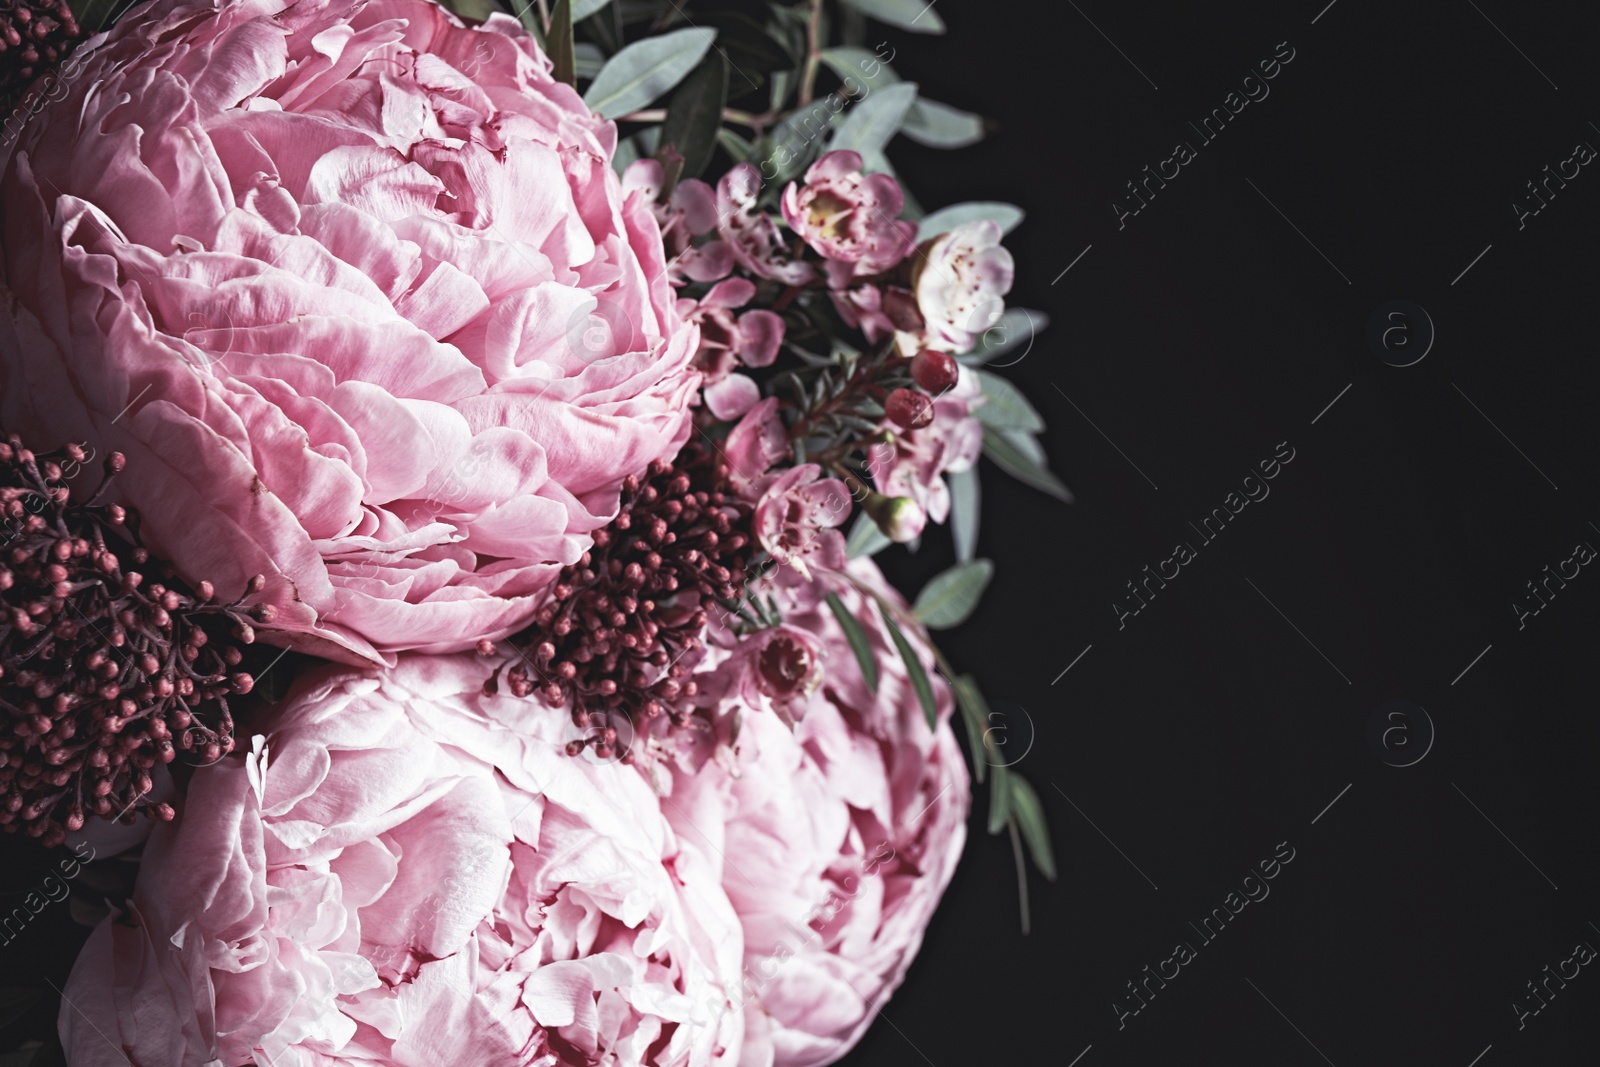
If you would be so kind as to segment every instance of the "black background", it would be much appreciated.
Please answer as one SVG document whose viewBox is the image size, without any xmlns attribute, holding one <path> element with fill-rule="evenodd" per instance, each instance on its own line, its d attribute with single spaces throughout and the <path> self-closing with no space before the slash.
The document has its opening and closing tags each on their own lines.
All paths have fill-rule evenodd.
<svg viewBox="0 0 1600 1067">
<path fill-rule="evenodd" d="M 1373 1065 L 1594 1064 L 1600 977 L 1589 966 L 1520 1030 L 1512 1005 L 1581 941 L 1600 947 L 1595 794 L 1599 575 L 1589 566 L 1521 629 L 1511 605 L 1583 540 L 1600 547 L 1595 314 L 1600 167 L 1592 163 L 1520 231 L 1511 203 L 1581 140 L 1600 148 L 1593 7 L 1489 0 L 1404 6 L 1354 0 L 1262 4 L 944 3 L 942 38 L 885 30 L 897 70 L 931 97 L 996 118 L 1000 128 L 980 146 L 945 154 L 897 144 L 890 155 L 925 206 L 1000 198 L 1030 212 L 1009 241 L 1019 268 L 1013 303 L 1046 311 L 1053 322 L 1006 374 L 1042 409 L 1052 465 L 1078 495 L 1071 508 L 1025 488 L 985 463 L 982 553 L 1001 565 L 978 615 L 941 641 L 958 668 L 975 672 L 1006 721 L 1008 746 L 1045 801 L 1061 876 L 1053 885 L 1030 872 L 1033 932 L 1022 937 L 1009 842 L 984 834 L 985 797 L 975 802 L 967 854 L 906 983 L 846 1064 L 951 1066 L 971 1063 Z M 1428 357 L 1405 369 L 1386 365 L 1366 342 L 1368 316 L 1394 298 L 1422 305 L 1438 333 Z M 5 970 L 62 984 L 77 937 L 66 909 L 50 908 L 6 951 Z M 1389 767 L 1367 738 L 1373 710 L 1397 697 L 1424 707 L 1438 733 L 1424 759 Z M 1283 441 L 1296 457 L 1211 545 L 1190 530 Z M 1190 930 L 1283 841 L 1296 857 L 1212 944 Z M 1296 56 L 1212 144 L 1190 129 L 1286 40 Z M 1111 202 L 1183 139 L 1199 156 L 1120 229 Z M 1199 555 L 1121 630 L 1111 605 L 1183 540 Z M 1183 940 L 1199 955 L 1119 1030 L 1114 1002 Z M 914 558 L 892 549 L 885 566 L 909 590 L 951 562 L 948 539 L 933 533 Z M 8 874 L 28 883 L 25 852 L 7 847 Z"/>
<path fill-rule="evenodd" d="M 973 620 L 941 641 L 958 668 L 976 672 L 996 708 L 1008 703 L 1017 768 L 1036 784 L 1050 816 L 1060 880 L 1031 876 L 1033 934 L 1020 935 L 1009 841 L 984 834 L 985 796 L 975 803 L 966 856 L 906 983 L 847 1063 L 878 1066 L 981 1063 L 1369 1065 L 1597 1063 L 1600 975 L 1587 968 L 1520 1029 L 1512 1004 L 1583 941 L 1600 948 L 1595 789 L 1599 576 L 1586 569 L 1520 630 L 1512 603 L 1583 541 L 1600 547 L 1595 319 L 1600 178 L 1591 164 L 1520 230 L 1512 202 L 1583 140 L 1599 148 L 1594 7 L 1576 4 L 1308 2 L 1117 5 L 940 3 L 946 37 L 887 32 L 897 71 L 935 98 L 1000 120 L 994 137 L 956 154 L 897 147 L 890 154 L 925 206 L 994 198 L 1024 206 L 1012 303 L 1047 311 L 1052 323 L 1007 375 L 1042 409 L 1051 464 L 1078 496 L 1069 508 L 1021 486 L 985 462 L 981 554 L 1000 562 L 995 584 Z M 1369 315 L 1394 298 L 1422 305 L 1438 333 L 1428 357 L 1406 369 L 1385 365 L 1365 341 Z M 1385 765 L 1367 739 L 1373 710 L 1396 697 L 1424 707 L 1438 733 L 1425 759 L 1404 769 Z M 1211 545 L 1190 530 L 1284 440 L 1296 457 Z M 1296 56 L 1212 144 L 1189 129 L 1285 40 Z M 1212 944 L 1191 930 L 1285 840 L 1296 857 Z M 1111 202 L 1183 139 L 1199 156 L 1120 229 Z M 1184 540 L 1199 556 L 1121 630 L 1111 604 Z M 1182 940 L 1199 955 L 1120 1029 L 1114 1003 Z M 933 535 L 916 557 L 885 561 L 909 589 L 949 563 L 948 543 Z"/>
</svg>

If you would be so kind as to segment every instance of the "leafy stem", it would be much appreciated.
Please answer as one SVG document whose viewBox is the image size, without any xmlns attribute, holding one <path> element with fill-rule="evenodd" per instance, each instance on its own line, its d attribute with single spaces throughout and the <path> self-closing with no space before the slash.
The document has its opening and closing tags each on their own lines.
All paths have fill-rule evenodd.
<svg viewBox="0 0 1600 1067">
<path fill-rule="evenodd" d="M 1001 806 L 991 809 L 990 832 L 997 834 L 1002 825 L 1008 830 L 1016 866 L 1021 927 L 1024 934 L 1029 933 L 1031 922 L 1025 853 L 1023 838 L 1025 834 L 1040 834 L 1044 832 L 1035 800 L 1032 823 L 1025 826 L 1018 808 L 1019 798 L 1033 797 L 1032 791 L 1020 777 L 1013 778 L 984 719 L 984 704 L 971 679 L 957 674 L 952 664 L 931 639 L 923 643 L 933 656 L 937 670 L 951 690 L 971 743 L 974 772 L 982 782 L 984 762 L 992 768 L 995 778 L 991 804 Z M 854 577 L 845 575 L 858 591 L 876 601 L 881 611 L 898 619 L 902 628 L 917 629 L 920 623 L 911 612 L 887 599 Z M 1054 878 L 1054 865 L 1047 848 L 1030 836 L 1029 845 L 1033 850 L 1036 864 L 1047 877 Z"/>
</svg>

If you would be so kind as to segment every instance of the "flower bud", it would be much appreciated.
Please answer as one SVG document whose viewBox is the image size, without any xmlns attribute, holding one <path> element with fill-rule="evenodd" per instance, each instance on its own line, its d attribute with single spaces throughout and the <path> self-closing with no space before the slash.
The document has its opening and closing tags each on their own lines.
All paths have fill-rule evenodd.
<svg viewBox="0 0 1600 1067">
<path fill-rule="evenodd" d="M 882 533 L 894 543 L 907 543 L 920 535 L 926 523 L 926 514 L 914 500 L 908 497 L 889 497 L 873 491 L 863 503 L 864 509 L 877 525 Z"/>
<path fill-rule="evenodd" d="M 931 400 L 924 394 L 910 389 L 898 388 L 889 394 L 885 404 L 886 415 L 891 422 L 906 429 L 919 429 L 930 425 L 933 420 L 933 408 Z"/>
<path fill-rule="evenodd" d="M 943 393 L 954 387 L 959 379 L 959 366 L 953 358 L 945 353 L 925 348 L 913 357 L 910 368 L 913 379 L 920 388 L 935 396 Z"/>
</svg>

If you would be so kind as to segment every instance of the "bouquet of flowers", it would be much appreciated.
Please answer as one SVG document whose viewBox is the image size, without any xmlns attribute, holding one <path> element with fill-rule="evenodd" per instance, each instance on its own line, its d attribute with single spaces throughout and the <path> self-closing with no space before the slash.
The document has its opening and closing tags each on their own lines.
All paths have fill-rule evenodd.
<svg viewBox="0 0 1600 1067">
<path fill-rule="evenodd" d="M 982 119 L 918 95 L 868 43 L 869 19 L 911 32 L 942 32 L 937 14 L 897 0 L 681 6 L 673 0 L 562 0 L 506 11 L 472 0 L 152 0 L 119 15 L 18 0 L 0 25 L 0 84 L 16 97 L 0 167 L 0 827 L 51 847 L 136 860 L 136 876 L 101 903 L 60 1002 L 59 1048 L 24 1049 L 5 1062 L 179 1067 L 618 1064 L 816 1067 L 844 1056 L 903 977 L 962 851 L 973 774 L 991 788 L 989 828 L 1054 876 L 1039 798 L 997 755 L 977 680 L 955 671 L 928 636 L 969 616 L 994 568 L 976 557 L 979 455 L 1044 491 L 1070 499 L 1043 461 L 1038 414 L 989 364 L 1043 317 L 1004 306 L 1014 267 L 1000 240 L 1022 212 L 993 202 L 922 212 L 884 154 L 894 135 L 953 149 L 982 137 Z M 907 603 L 870 557 L 928 536 L 948 524 L 959 562 Z"/>
</svg>

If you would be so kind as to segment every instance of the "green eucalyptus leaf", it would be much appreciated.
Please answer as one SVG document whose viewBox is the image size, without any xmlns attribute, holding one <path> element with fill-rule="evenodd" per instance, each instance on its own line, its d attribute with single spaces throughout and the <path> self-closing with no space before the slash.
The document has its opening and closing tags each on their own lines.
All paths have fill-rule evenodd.
<svg viewBox="0 0 1600 1067">
<path fill-rule="evenodd" d="M 646 106 L 674 87 L 700 63 L 715 39 L 716 31 L 708 28 L 690 27 L 639 40 L 623 48 L 604 66 L 584 95 L 585 104 L 604 118 L 615 118 Z"/>
<path fill-rule="evenodd" d="M 876 695 L 878 680 L 877 665 L 868 639 L 859 622 L 849 611 L 837 595 L 831 592 L 826 595 L 825 600 L 842 628 L 860 667 L 868 693 Z"/>
<path fill-rule="evenodd" d="M 478 22 L 482 22 L 488 19 L 490 15 L 502 11 L 501 7 L 492 0 L 450 0 L 443 5 L 460 17 Z"/>
<path fill-rule="evenodd" d="M 655 22 L 664 14 L 660 0 L 615 0 L 617 8 L 620 12 L 623 25 L 630 26 L 644 22 Z"/>
<path fill-rule="evenodd" d="M 916 100 L 917 88 L 914 83 L 902 82 L 876 91 L 862 98 L 845 112 L 829 144 L 830 150 L 853 150 L 865 155 L 881 152 L 899 129 L 910 107 Z"/>
<path fill-rule="evenodd" d="M 729 79 L 727 61 L 719 54 L 709 54 L 676 90 L 662 126 L 662 142 L 674 146 L 684 159 L 679 180 L 699 177 L 709 163 L 715 148 L 723 109 L 726 103 Z"/>
<path fill-rule="evenodd" d="M 573 0 L 571 13 L 572 22 L 577 23 L 596 14 L 607 6 L 612 0 Z"/>
<path fill-rule="evenodd" d="M 886 604 L 879 600 L 880 615 L 905 666 L 913 687 L 924 711 L 930 730 L 937 729 L 937 706 L 930 681 L 922 664 L 909 642 L 894 620 Z"/>
<path fill-rule="evenodd" d="M 993 774 L 990 784 L 990 805 L 987 826 L 988 832 L 992 835 L 997 835 L 1007 826 L 1011 816 L 1010 809 L 1012 794 L 1009 784 L 1012 774 L 1007 766 L 997 764 L 991 767 Z"/>
<path fill-rule="evenodd" d="M 1010 780 L 1010 814 L 1020 828 L 1034 864 L 1046 878 L 1053 881 L 1056 877 L 1056 868 L 1043 807 L 1036 793 L 1031 786 L 1020 774 L 1012 773 L 1008 776 Z"/>
<path fill-rule="evenodd" d="M 842 46 L 819 52 L 819 60 L 844 82 L 847 91 L 852 83 L 863 84 L 870 90 L 886 87 L 897 83 L 901 80 L 892 67 L 871 50 L 858 47 Z"/>
<path fill-rule="evenodd" d="M 796 86 L 796 72 L 788 70 L 780 70 L 772 73 L 770 79 L 770 92 L 769 107 L 775 113 L 780 112 L 786 105 L 790 95 Z"/>
<path fill-rule="evenodd" d="M 1022 208 L 1003 202 L 984 202 L 980 201 L 955 204 L 930 213 L 921 223 L 917 238 L 920 242 L 949 231 L 966 222 L 986 219 L 996 222 L 1000 227 L 1003 235 L 1010 232 L 1023 221 L 1025 214 Z"/>
<path fill-rule="evenodd" d="M 965 470 L 946 473 L 946 479 L 951 497 L 950 525 L 958 562 L 966 563 L 974 559 L 978 540 L 981 496 L 978 470 L 975 465 Z"/>
<path fill-rule="evenodd" d="M 854 522 L 847 540 L 846 550 L 849 558 L 857 558 L 874 555 L 893 543 L 883 534 L 875 522 L 865 511 L 861 511 Z"/>
<path fill-rule="evenodd" d="M 806 9 L 770 2 L 767 6 L 770 21 L 766 24 L 767 34 L 787 52 L 792 62 L 797 66 L 803 61 L 807 51 L 806 41 L 809 18 Z"/>
<path fill-rule="evenodd" d="M 1023 352 L 1010 362 L 1018 362 L 1026 355 L 1036 335 L 1049 325 L 1049 316 L 1043 312 L 1031 309 L 1013 307 L 1005 310 L 998 319 L 982 333 L 974 349 L 957 357 L 958 361 L 968 366 L 978 366 L 991 362 L 1000 356 L 1022 346 Z"/>
<path fill-rule="evenodd" d="M 548 35 L 548 49 L 552 64 L 552 76 L 558 81 L 575 87 L 577 79 L 573 25 L 572 0 L 558 0 L 552 12 Z"/>
<path fill-rule="evenodd" d="M 575 45 L 575 71 L 578 78 L 586 80 L 593 78 L 605 64 L 606 58 L 604 51 L 598 46 L 589 42 L 580 42 Z"/>
<path fill-rule="evenodd" d="M 977 607 L 983 593 L 993 576 L 994 566 L 991 560 L 982 559 L 964 563 L 960 563 L 930 580 L 917 597 L 913 610 L 914 616 L 931 629 L 949 629 L 965 621 Z"/>
<path fill-rule="evenodd" d="M 620 175 L 624 173 L 629 165 L 640 158 L 646 158 L 654 154 L 660 139 L 660 126 L 656 125 L 647 127 L 619 141 L 613 160 L 614 170 Z"/>
<path fill-rule="evenodd" d="M 838 115 L 823 103 L 814 103 L 808 107 L 796 109 L 778 123 L 764 146 L 761 174 L 766 178 L 769 162 L 773 173 L 768 183 L 776 188 L 799 174 L 817 155 L 825 135 L 838 119 Z"/>
<path fill-rule="evenodd" d="M 865 42 L 867 29 L 865 17 L 856 9 L 846 5 L 841 7 L 840 14 L 840 37 L 847 45 L 859 45 Z"/>
<path fill-rule="evenodd" d="M 513 14 L 535 39 L 540 49 L 548 52 L 549 46 L 544 26 L 534 0 L 506 0 Z"/>
<path fill-rule="evenodd" d="M 950 681 L 959 709 L 963 715 L 974 776 L 979 783 L 984 782 L 989 764 L 985 738 L 988 729 L 989 711 L 987 704 L 975 679 L 970 675 L 960 675 Z"/>
<path fill-rule="evenodd" d="M 784 45 L 774 38 L 764 24 L 746 13 L 725 6 L 702 8 L 695 11 L 696 24 L 717 29 L 717 48 L 729 62 L 731 80 L 730 97 L 737 97 L 760 88 L 774 72 L 786 70 L 797 64 Z"/>
<path fill-rule="evenodd" d="M 985 370 L 978 370 L 977 373 L 985 401 L 976 407 L 974 414 L 983 425 L 1000 429 L 1016 429 L 1040 433 L 1045 427 L 1043 419 L 1021 392 L 1008 380 Z"/>
<path fill-rule="evenodd" d="M 1066 503 L 1073 503 L 1073 497 L 1069 489 L 1047 469 L 1042 458 L 1042 450 L 1027 431 L 999 429 L 986 426 L 984 430 L 984 455 L 1013 477 Z"/>
<path fill-rule="evenodd" d="M 752 142 L 736 132 L 726 127 L 720 127 L 717 134 L 717 141 L 736 163 L 747 161 L 754 149 Z"/>
<path fill-rule="evenodd" d="M 937 574 L 917 594 L 917 602 L 912 608 L 912 614 L 930 630 L 948 630 L 966 621 L 976 609 L 995 572 L 995 565 L 989 560 L 974 560 L 969 563 L 959 563 L 941 574 Z"/>
<path fill-rule="evenodd" d="M 969 146 L 983 140 L 985 127 L 982 117 L 923 97 L 908 112 L 901 130 L 905 136 L 919 144 L 936 149 L 954 149 Z"/>
<path fill-rule="evenodd" d="M 933 9 L 934 5 L 923 0 L 845 0 L 849 5 L 867 16 L 908 31 L 932 34 L 939 34 L 945 32 L 945 25 Z"/>
</svg>

